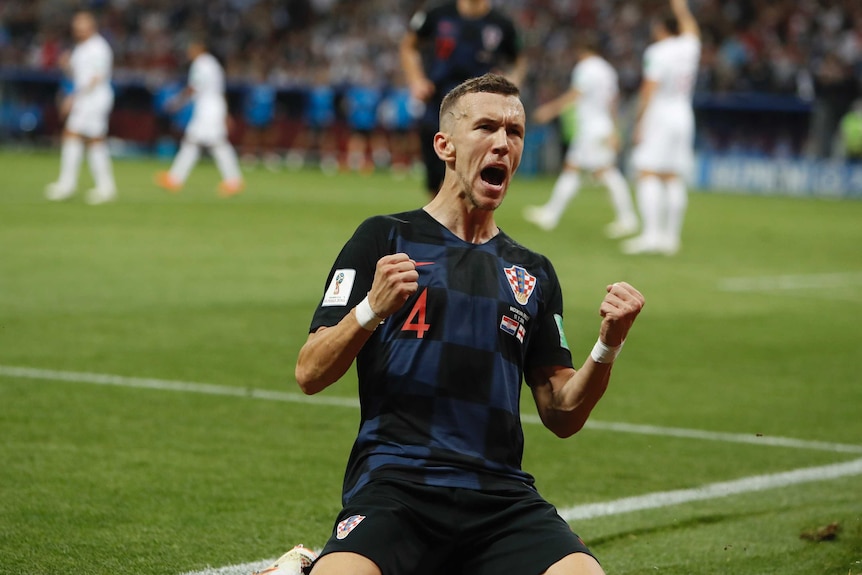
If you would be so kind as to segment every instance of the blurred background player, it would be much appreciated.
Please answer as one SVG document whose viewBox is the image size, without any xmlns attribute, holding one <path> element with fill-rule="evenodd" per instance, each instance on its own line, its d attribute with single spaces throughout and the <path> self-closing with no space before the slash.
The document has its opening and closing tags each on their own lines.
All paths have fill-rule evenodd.
<svg viewBox="0 0 862 575">
<path fill-rule="evenodd" d="M 577 63 L 572 72 L 570 90 L 539 107 L 534 114 L 534 121 L 544 123 L 560 115 L 572 104 L 576 105 L 577 134 L 569 146 L 563 169 L 554 186 L 550 200 L 543 206 L 528 206 L 524 213 L 525 218 L 545 230 L 550 230 L 556 227 L 569 201 L 578 193 L 581 171 L 588 171 L 608 188 L 616 217 L 606 228 L 606 234 L 613 239 L 636 233 L 638 226 L 637 217 L 628 186 L 616 164 L 619 145 L 616 122 L 618 103 L 618 76 L 612 66 L 599 55 L 598 37 L 586 33 L 576 42 Z"/>
<path fill-rule="evenodd" d="M 622 243 L 622 251 L 629 254 L 658 253 L 673 255 L 679 250 L 682 226 L 687 204 L 687 190 L 684 178 L 688 176 L 693 166 L 695 121 L 692 106 L 692 97 L 700 57 L 701 47 L 699 27 L 685 0 L 670 0 L 671 11 L 656 19 L 651 28 L 656 41 L 647 48 L 644 55 L 644 77 L 640 90 L 635 131 L 635 147 L 632 158 L 633 165 L 637 172 L 637 200 L 643 226 L 641 235 Z"/>
<path fill-rule="evenodd" d="M 520 85 L 526 72 L 526 60 L 521 51 L 520 41 L 514 24 L 510 18 L 492 7 L 490 0 L 459 0 L 444 3 L 431 9 L 417 12 L 410 21 L 410 26 L 400 45 L 401 62 L 413 97 L 427 105 L 420 120 L 419 131 L 421 153 L 426 169 L 426 188 L 432 194 L 436 194 L 443 180 L 445 166 L 433 150 L 434 135 L 438 130 L 439 107 L 445 94 L 463 81 L 493 71 L 502 73 L 501 64 L 506 63 L 508 68 L 505 74 L 515 85 Z"/>
<path fill-rule="evenodd" d="M 73 91 L 62 99 L 60 106 L 60 116 L 66 118 L 61 149 L 61 162 L 59 179 L 46 187 L 46 196 L 49 200 L 58 201 L 71 197 L 76 191 L 80 169 L 86 144 L 88 155 L 88 163 L 96 186 L 88 192 L 86 200 L 88 204 L 99 204 L 113 200 L 117 196 L 109 150 L 105 141 L 108 130 L 109 117 L 114 101 L 114 94 L 110 84 L 113 60 L 113 53 L 108 43 L 98 32 L 94 14 L 82 10 L 73 16 L 71 27 L 76 45 L 69 56 L 62 58 L 67 73 L 72 77 Z"/>
<path fill-rule="evenodd" d="M 255 165 L 260 160 L 268 170 L 277 171 L 281 166 L 280 158 L 275 150 L 278 136 L 274 123 L 275 117 L 277 92 L 275 88 L 268 80 L 268 68 L 262 57 L 253 57 L 243 99 L 243 110 L 244 128 L 242 140 L 243 153 L 242 158 L 244 164 Z"/>
<path fill-rule="evenodd" d="M 201 145 L 208 148 L 222 177 L 218 192 L 224 197 L 231 196 L 241 192 L 244 186 L 235 150 L 228 140 L 227 105 L 224 94 L 225 86 L 223 69 L 215 57 L 207 51 L 205 43 L 199 39 L 193 39 L 188 43 L 187 54 L 191 64 L 188 84 L 181 97 L 174 105 L 179 106 L 188 98 L 193 99 L 193 111 L 179 151 L 169 171 L 157 173 L 156 185 L 173 192 L 179 191 L 199 158 Z"/>
<path fill-rule="evenodd" d="M 391 172 L 396 177 L 402 177 L 406 175 L 419 155 L 416 136 L 414 128 L 414 120 L 419 112 L 417 108 L 418 104 L 412 97 L 409 89 L 404 83 L 403 76 L 399 73 L 393 84 L 389 86 L 378 108 L 378 119 L 384 131 L 391 160 Z"/>
<path fill-rule="evenodd" d="M 365 63 L 361 68 L 358 78 L 347 87 L 344 94 L 344 105 L 347 123 L 350 130 L 347 146 L 346 165 L 352 171 L 372 172 L 375 166 L 385 167 L 389 163 L 388 152 L 381 134 L 378 130 L 378 108 L 383 96 L 383 89 L 378 85 L 373 69 Z"/>
<path fill-rule="evenodd" d="M 309 155 L 315 152 L 320 169 L 324 174 L 331 175 L 338 171 L 337 144 L 333 129 L 336 118 L 336 92 L 330 83 L 326 70 L 318 69 L 314 74 L 312 84 L 308 90 L 304 107 L 304 128 L 292 143 L 291 148 L 286 157 L 286 163 L 289 169 L 299 169 L 304 165 Z"/>
</svg>

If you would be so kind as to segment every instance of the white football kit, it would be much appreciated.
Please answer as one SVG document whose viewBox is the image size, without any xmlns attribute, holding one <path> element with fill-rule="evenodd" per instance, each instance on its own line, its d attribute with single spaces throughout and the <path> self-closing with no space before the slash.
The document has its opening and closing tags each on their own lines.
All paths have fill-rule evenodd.
<svg viewBox="0 0 862 575">
<path fill-rule="evenodd" d="M 195 58 L 190 68 L 188 85 L 193 91 L 193 112 L 185 134 L 188 139 L 202 145 L 209 146 L 227 138 L 227 107 L 224 95 L 225 86 L 223 69 L 215 57 L 208 53 L 204 53 Z"/>
<path fill-rule="evenodd" d="M 114 101 L 114 95 L 110 84 L 113 59 L 113 55 L 110 46 L 101 35 L 96 34 L 74 47 L 70 59 L 70 65 L 74 88 L 74 97 L 71 109 L 65 126 L 68 131 L 89 138 L 102 138 L 107 134 L 109 117 Z"/>
<path fill-rule="evenodd" d="M 182 144 L 167 176 L 170 189 L 176 190 L 183 185 L 199 158 L 201 147 L 208 148 L 222 177 L 221 189 L 224 195 L 231 195 L 243 188 L 242 179 L 235 151 L 228 140 L 227 119 L 228 110 L 225 95 L 225 83 L 224 72 L 216 57 L 205 52 L 196 56 L 190 67 L 188 85 L 192 91 L 193 107 L 192 116 L 185 132 Z"/>
<path fill-rule="evenodd" d="M 580 61 L 573 69 L 571 87 L 579 93 L 576 107 L 577 133 L 566 154 L 566 162 L 579 168 L 592 171 L 608 167 L 615 163 L 616 152 L 610 144 L 610 138 L 614 132 L 613 106 L 618 93 L 618 75 L 611 65 L 599 56 L 590 56 Z"/>
<path fill-rule="evenodd" d="M 700 57 L 701 43 L 697 36 L 690 34 L 682 34 L 656 42 L 646 49 L 644 60 L 644 79 L 656 82 L 656 88 L 641 121 L 640 132 L 641 139 L 635 150 L 632 158 L 634 166 L 637 170 L 688 176 L 693 166 L 694 116 L 692 108 L 692 97 Z"/>
</svg>

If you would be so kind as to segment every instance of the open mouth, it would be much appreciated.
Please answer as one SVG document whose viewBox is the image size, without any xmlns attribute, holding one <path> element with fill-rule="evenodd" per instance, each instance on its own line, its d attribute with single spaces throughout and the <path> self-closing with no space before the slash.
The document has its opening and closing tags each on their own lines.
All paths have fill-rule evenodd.
<svg viewBox="0 0 862 575">
<path fill-rule="evenodd" d="M 482 180 L 494 186 L 500 186 L 505 181 L 506 175 L 506 170 L 500 167 L 490 166 L 483 169 L 480 174 Z"/>
</svg>

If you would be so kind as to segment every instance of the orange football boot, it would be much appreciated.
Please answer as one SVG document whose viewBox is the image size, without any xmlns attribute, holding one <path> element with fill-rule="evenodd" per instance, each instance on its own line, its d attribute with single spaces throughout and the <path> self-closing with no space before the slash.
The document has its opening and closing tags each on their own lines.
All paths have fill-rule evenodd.
<svg viewBox="0 0 862 575">
<path fill-rule="evenodd" d="M 166 171 L 161 171 L 156 174 L 154 180 L 155 184 L 159 187 L 172 193 L 178 193 L 182 188 L 182 184 L 178 182 Z"/>
</svg>

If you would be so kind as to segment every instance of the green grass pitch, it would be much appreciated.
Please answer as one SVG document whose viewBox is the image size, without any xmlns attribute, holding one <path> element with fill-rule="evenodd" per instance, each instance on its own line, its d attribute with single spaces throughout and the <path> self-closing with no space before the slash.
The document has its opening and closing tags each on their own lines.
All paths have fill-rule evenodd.
<svg viewBox="0 0 862 575">
<path fill-rule="evenodd" d="M 417 179 L 395 180 L 385 174 L 324 176 L 313 170 L 273 173 L 260 169 L 247 172 L 248 192 L 227 201 L 216 197 L 217 172 L 210 163 L 201 163 L 180 195 L 165 194 L 150 183 L 159 162 L 116 160 L 120 197 L 115 204 L 89 207 L 79 197 L 57 205 L 43 200 L 42 188 L 59 170 L 56 154 L 0 153 L 0 574 L 174 574 L 276 557 L 295 543 L 321 547 L 337 511 L 343 468 L 358 424 L 358 411 L 346 406 L 266 400 L 262 392 L 298 392 L 292 371 L 330 265 L 341 246 L 365 216 L 416 208 L 425 200 Z M 676 257 L 625 257 L 600 231 L 612 216 L 603 191 L 589 186 L 574 200 L 557 231 L 545 234 L 520 218 L 522 207 L 547 199 L 552 178 L 519 178 L 497 216 L 508 234 L 554 261 L 565 292 L 567 336 L 578 361 L 588 353 L 599 327 L 598 306 L 608 282 L 627 280 L 644 292 L 648 303 L 631 334 L 607 394 L 593 415 L 593 420 L 862 445 L 862 378 L 859 367 L 862 321 L 862 203 L 692 193 L 682 252 Z M 862 476 L 856 475 L 576 521 L 572 525 L 598 555 L 609 574 L 862 574 Z M 628 433 L 596 426 L 562 441 L 536 424 L 526 423 L 525 468 L 535 474 L 540 492 L 561 508 L 857 460 L 857 453 Z M 211 384 L 249 391 L 233 396 L 90 383 L 10 375 L 13 367 Z M 841 526 L 835 541 L 800 540 L 801 533 L 835 522 Z M 355 398 L 353 371 L 320 397 Z M 524 414 L 536 414 L 525 393 Z M 84 168 L 81 189 L 90 184 Z"/>
</svg>

